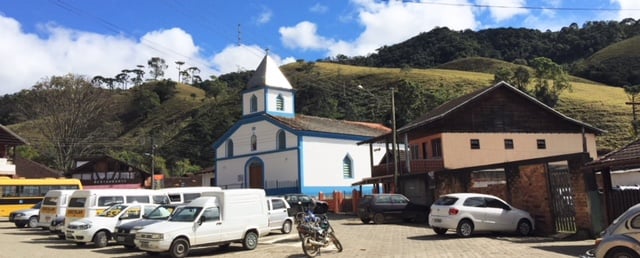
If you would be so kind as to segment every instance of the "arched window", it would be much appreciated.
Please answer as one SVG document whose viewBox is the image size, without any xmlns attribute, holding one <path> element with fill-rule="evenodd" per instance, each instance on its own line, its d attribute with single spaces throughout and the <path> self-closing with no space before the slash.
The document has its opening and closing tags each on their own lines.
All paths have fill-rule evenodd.
<svg viewBox="0 0 640 258">
<path fill-rule="evenodd" d="M 233 157 L 234 153 L 233 154 L 234 150 L 233 141 L 230 139 L 229 139 L 226 144 L 226 151 L 227 157 Z"/>
<path fill-rule="evenodd" d="M 347 154 L 343 159 L 343 177 L 346 178 L 353 178 L 353 170 L 352 161 L 351 157 Z"/>
<path fill-rule="evenodd" d="M 284 99 L 282 95 L 283 94 L 279 94 L 276 98 L 276 109 L 279 111 L 284 111 Z"/>
<path fill-rule="evenodd" d="M 286 138 L 285 131 L 283 130 L 279 130 L 276 137 L 277 147 L 278 150 L 282 150 L 286 148 Z"/>
<path fill-rule="evenodd" d="M 254 95 L 252 95 L 250 99 L 250 112 L 257 112 L 258 101 L 256 96 Z"/>
<path fill-rule="evenodd" d="M 251 136 L 251 151 L 255 151 L 257 148 L 257 138 L 255 134 Z"/>
</svg>

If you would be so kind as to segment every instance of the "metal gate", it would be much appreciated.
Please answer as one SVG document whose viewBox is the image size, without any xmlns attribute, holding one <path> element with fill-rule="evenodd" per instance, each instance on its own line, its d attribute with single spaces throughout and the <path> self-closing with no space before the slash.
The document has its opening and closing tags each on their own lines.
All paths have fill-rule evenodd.
<svg viewBox="0 0 640 258">
<path fill-rule="evenodd" d="M 560 162 L 548 163 L 549 186 L 551 193 L 551 199 L 553 211 L 554 222 L 554 228 L 556 232 L 576 232 L 575 206 L 573 190 L 571 184 L 571 178 L 568 165 L 566 161 Z"/>
</svg>

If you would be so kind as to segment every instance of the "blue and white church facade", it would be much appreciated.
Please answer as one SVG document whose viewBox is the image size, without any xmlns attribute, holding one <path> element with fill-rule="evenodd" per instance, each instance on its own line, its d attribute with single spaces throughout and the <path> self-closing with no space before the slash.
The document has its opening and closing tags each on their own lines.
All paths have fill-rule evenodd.
<svg viewBox="0 0 640 258">
<path fill-rule="evenodd" d="M 316 196 L 319 192 L 328 193 L 335 191 L 349 192 L 356 188 L 351 184 L 371 176 L 371 165 L 379 162 L 386 154 L 384 145 L 378 146 L 375 151 L 370 151 L 370 145 L 360 145 L 356 143 L 390 132 L 390 129 L 380 124 L 340 120 L 295 114 L 295 91 L 275 62 L 267 54 L 248 83 L 246 90 L 242 92 L 242 118 L 214 143 L 213 147 L 216 153 L 215 168 L 215 185 L 225 188 L 262 188 L 270 195 L 290 193 L 303 193 Z"/>
</svg>

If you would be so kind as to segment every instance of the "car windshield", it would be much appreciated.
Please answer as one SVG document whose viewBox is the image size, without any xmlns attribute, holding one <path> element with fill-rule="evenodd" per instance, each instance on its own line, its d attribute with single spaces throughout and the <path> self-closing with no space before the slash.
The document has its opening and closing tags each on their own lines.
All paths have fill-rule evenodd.
<svg viewBox="0 0 640 258">
<path fill-rule="evenodd" d="M 43 200 L 43 204 L 46 205 L 56 205 L 58 200 L 58 197 L 45 197 Z"/>
<path fill-rule="evenodd" d="M 169 220 L 169 221 L 184 222 L 193 222 L 199 214 L 202 209 L 202 207 L 185 207 L 181 209 L 179 209 L 173 214 Z"/>
<path fill-rule="evenodd" d="M 127 205 L 117 204 L 118 205 L 114 205 L 105 210 L 97 216 L 106 217 L 114 217 L 121 213 L 120 212 L 128 207 Z"/>
<path fill-rule="evenodd" d="M 151 219 L 155 219 L 162 220 L 166 219 L 172 214 L 175 209 L 175 207 L 171 206 L 159 206 L 153 210 L 147 215 L 144 216 L 144 218 Z"/>
</svg>

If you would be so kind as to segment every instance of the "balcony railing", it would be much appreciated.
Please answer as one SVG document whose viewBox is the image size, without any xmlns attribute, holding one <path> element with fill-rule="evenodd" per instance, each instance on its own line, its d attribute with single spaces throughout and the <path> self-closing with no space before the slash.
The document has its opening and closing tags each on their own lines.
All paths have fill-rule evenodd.
<svg viewBox="0 0 640 258">
<path fill-rule="evenodd" d="M 414 173 L 434 171 L 440 170 L 444 168 L 444 164 L 442 159 L 429 159 L 425 160 L 413 160 L 409 163 L 411 167 L 410 172 L 406 169 L 405 161 L 399 161 L 398 168 L 398 172 L 400 175 L 410 173 Z M 394 173 L 393 163 L 384 163 L 377 166 L 374 166 L 372 172 L 372 177 L 382 176 L 387 175 L 393 175 Z"/>
</svg>

